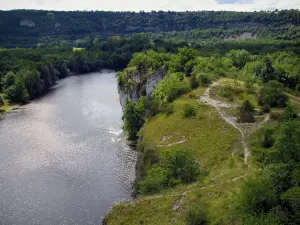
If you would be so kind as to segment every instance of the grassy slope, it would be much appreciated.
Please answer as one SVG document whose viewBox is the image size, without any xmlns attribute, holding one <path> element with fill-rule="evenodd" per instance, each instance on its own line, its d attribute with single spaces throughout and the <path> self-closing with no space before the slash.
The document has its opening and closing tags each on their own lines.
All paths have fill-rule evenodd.
<svg viewBox="0 0 300 225">
<path fill-rule="evenodd" d="M 143 131 L 143 144 L 149 148 L 153 148 L 159 157 L 167 149 L 173 147 L 160 147 L 157 145 L 170 144 L 182 140 L 182 136 L 186 137 L 186 142 L 175 146 L 181 146 L 190 149 L 195 158 L 200 162 L 202 169 L 209 172 L 199 182 L 189 185 L 180 185 L 172 189 L 164 190 L 159 193 L 152 195 L 138 197 L 135 201 L 120 203 L 113 207 L 109 214 L 106 218 L 106 222 L 110 225 L 121 224 L 147 224 L 151 225 L 186 224 L 185 219 L 186 210 L 192 205 L 201 206 L 208 216 L 209 220 L 209 224 L 241 224 L 238 218 L 234 218 L 230 213 L 236 194 L 239 190 L 240 184 L 248 177 L 254 175 L 257 170 L 256 165 L 256 160 L 265 149 L 260 146 L 261 140 L 262 128 L 247 136 L 247 140 L 250 150 L 253 154 L 249 157 L 249 166 L 245 167 L 243 163 L 243 153 L 240 143 L 240 134 L 233 128 L 220 118 L 218 113 L 212 108 L 198 101 L 199 96 L 204 92 L 205 88 L 199 88 L 190 93 L 177 99 L 174 103 L 174 113 L 168 116 L 160 114 L 152 118 L 145 125 Z M 182 105 L 187 103 L 192 104 L 197 110 L 197 117 L 186 119 L 182 117 Z M 254 93 L 244 93 L 232 99 L 234 104 L 240 104 L 243 100 L 248 99 L 258 108 L 258 104 Z M 243 89 L 243 84 L 229 79 L 221 79 L 219 84 L 224 85 L 239 86 Z M 270 119 L 264 126 L 275 129 L 279 122 Z M 175 212 L 171 209 L 178 199 L 183 199 L 180 209 Z M 215 90 L 215 98 L 230 102 L 220 96 L 217 90 Z M 162 143 L 162 137 L 169 134 L 169 138 Z M 292 98 L 296 101 L 300 99 L 296 97 Z M 236 152 L 233 157 L 231 154 L 234 151 Z"/>
</svg>

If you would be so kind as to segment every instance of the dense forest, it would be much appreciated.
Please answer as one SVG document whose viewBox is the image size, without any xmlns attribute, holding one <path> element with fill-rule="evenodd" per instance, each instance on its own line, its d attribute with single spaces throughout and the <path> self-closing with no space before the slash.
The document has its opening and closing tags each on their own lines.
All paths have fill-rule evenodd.
<svg viewBox="0 0 300 225">
<path fill-rule="evenodd" d="M 69 41 L 73 42 L 84 37 L 104 39 L 109 36 L 120 35 L 142 32 L 159 32 L 188 31 L 200 29 L 200 34 L 198 30 L 195 35 L 201 37 L 203 32 L 207 35 L 212 36 L 211 31 L 201 31 L 208 29 L 217 29 L 213 33 L 219 32 L 220 28 L 226 33 L 234 33 L 236 29 L 242 29 L 245 31 L 259 30 L 258 37 L 263 37 L 271 33 L 276 33 L 279 39 L 292 39 L 299 38 L 299 30 L 293 28 L 300 24 L 300 12 L 297 10 L 286 10 L 270 12 L 229 12 L 221 11 L 217 12 L 211 11 L 187 12 L 165 12 L 161 11 L 145 12 L 112 12 L 96 11 L 84 12 L 80 11 L 68 12 L 47 11 L 35 10 L 14 10 L 12 11 L 0 11 L 0 46 L 9 47 L 36 47 L 39 42 L 41 47 L 41 45 L 68 45 Z M 291 28 L 289 35 L 285 32 Z"/>
</svg>

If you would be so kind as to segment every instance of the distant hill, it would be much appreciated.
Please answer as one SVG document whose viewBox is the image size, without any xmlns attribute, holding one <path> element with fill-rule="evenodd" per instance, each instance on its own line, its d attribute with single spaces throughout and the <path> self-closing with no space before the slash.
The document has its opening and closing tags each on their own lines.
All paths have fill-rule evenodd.
<svg viewBox="0 0 300 225">
<path fill-rule="evenodd" d="M 31 46 L 49 37 L 56 37 L 62 40 L 75 40 L 79 37 L 90 36 L 99 36 L 102 38 L 113 35 L 119 35 L 143 32 L 159 32 L 182 31 L 189 31 L 197 29 L 217 29 L 228 30 L 232 29 L 275 28 L 286 28 L 300 26 L 300 11 L 296 10 L 286 10 L 275 12 L 240 12 L 218 11 L 180 12 L 171 12 L 155 11 L 147 13 L 143 12 L 136 13 L 132 12 L 76 11 L 69 12 L 57 11 L 27 10 L 14 10 L 12 11 L 0 11 L 0 45 L 6 47 L 14 47 L 14 45 L 25 46 Z"/>
</svg>

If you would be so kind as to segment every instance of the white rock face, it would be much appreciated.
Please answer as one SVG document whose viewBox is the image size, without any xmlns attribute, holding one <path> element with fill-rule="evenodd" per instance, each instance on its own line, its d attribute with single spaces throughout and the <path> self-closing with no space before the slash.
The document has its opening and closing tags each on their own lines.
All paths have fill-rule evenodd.
<svg viewBox="0 0 300 225">
<path fill-rule="evenodd" d="M 24 20 L 20 20 L 20 26 L 22 26 L 35 27 L 35 23 L 31 20 L 26 20 L 28 19 Z"/>
<path fill-rule="evenodd" d="M 166 73 L 167 72 L 163 69 L 164 70 L 159 70 L 155 72 L 150 76 L 149 77 L 147 80 L 146 85 L 146 94 L 148 98 L 152 98 L 152 95 L 156 87 L 161 80 L 162 80 Z"/>
<path fill-rule="evenodd" d="M 257 35 L 250 32 L 244 32 L 243 34 L 236 36 L 235 37 L 231 36 L 227 38 L 223 39 L 226 41 L 231 40 L 256 40 L 258 38 Z"/>
<path fill-rule="evenodd" d="M 152 73 L 150 76 L 149 75 L 145 84 L 145 88 L 146 96 L 151 99 L 154 91 L 159 82 L 161 81 L 166 74 L 166 70 L 165 69 L 161 69 Z M 119 85 L 118 90 L 120 97 L 120 103 L 124 111 L 126 103 L 129 100 L 136 102 L 138 101 L 138 100 L 141 96 L 140 90 L 136 89 L 129 91 L 122 90 Z M 138 72 L 131 74 L 130 75 L 130 79 L 134 80 L 139 85 L 142 81 L 142 75 L 138 70 Z"/>
</svg>

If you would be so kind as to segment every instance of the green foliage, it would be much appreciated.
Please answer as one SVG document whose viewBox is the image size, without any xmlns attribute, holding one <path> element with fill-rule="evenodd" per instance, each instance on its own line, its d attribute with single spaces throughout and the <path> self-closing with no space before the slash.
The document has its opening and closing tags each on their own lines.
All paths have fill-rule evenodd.
<svg viewBox="0 0 300 225">
<path fill-rule="evenodd" d="M 283 93 L 281 84 L 275 81 L 270 81 L 267 85 L 259 90 L 258 97 L 259 104 L 264 106 L 267 105 L 271 107 L 285 107 L 287 103 L 288 99 L 288 96 Z"/>
<path fill-rule="evenodd" d="M 248 100 L 246 100 L 243 104 L 240 109 L 239 119 L 237 119 L 241 122 L 246 123 L 251 123 L 255 121 L 255 117 L 254 116 L 255 112 L 254 108 Z"/>
<path fill-rule="evenodd" d="M 273 131 L 269 129 L 264 129 L 263 134 L 263 139 L 262 144 L 261 142 L 262 147 L 267 148 L 271 148 L 273 145 L 275 141 L 274 137 L 273 136 Z"/>
<path fill-rule="evenodd" d="M 175 179 L 179 179 L 184 183 L 188 183 L 192 182 L 196 180 L 200 172 L 199 164 L 194 160 L 192 156 L 189 152 L 188 150 L 180 148 L 175 148 L 167 151 L 165 158 L 165 162 L 164 163 L 166 167 L 170 172 L 171 176 Z"/>
<path fill-rule="evenodd" d="M 0 107 L 4 105 L 4 101 L 1 95 L 0 96 Z"/>
<path fill-rule="evenodd" d="M 275 213 L 268 213 L 266 214 L 260 214 L 247 216 L 245 220 L 243 221 L 243 225 L 283 225 L 283 224 Z"/>
<path fill-rule="evenodd" d="M 135 103 L 131 101 L 127 101 L 123 116 L 124 125 L 123 128 L 126 133 L 127 139 L 130 140 L 136 140 L 137 136 L 137 134 L 143 123 L 143 119 L 140 113 L 136 108 L 136 103 Z"/>
<path fill-rule="evenodd" d="M 283 123 L 280 128 L 279 134 L 274 147 L 274 156 L 276 161 L 282 161 L 286 163 L 292 162 L 293 161 L 299 163 L 300 161 L 300 121 L 296 119 L 297 120 L 290 120 Z"/>
<path fill-rule="evenodd" d="M 245 183 L 242 187 L 242 191 L 238 199 L 238 210 L 245 215 L 247 215 L 265 213 L 269 212 L 270 209 L 272 209 L 276 202 L 276 193 L 274 189 L 274 187 L 267 179 L 259 178 L 261 179 L 257 178 L 255 179 L 251 179 L 245 182 Z"/>
<path fill-rule="evenodd" d="M 204 225 L 208 224 L 208 218 L 206 214 L 201 207 L 200 207 L 196 205 L 193 205 L 189 207 L 186 213 L 186 224 L 189 225 Z"/>
<path fill-rule="evenodd" d="M 139 183 L 139 186 L 141 194 L 156 191 L 158 191 L 167 187 L 169 183 L 169 175 L 170 175 L 169 171 L 165 168 L 159 165 L 154 165 L 149 171 L 147 174 L 147 175 L 144 180 Z"/>
<path fill-rule="evenodd" d="M 183 113 L 182 111 L 183 117 L 188 118 L 188 117 L 192 117 L 196 116 L 196 112 L 195 108 L 191 105 L 189 104 L 185 104 L 183 107 Z"/>
<path fill-rule="evenodd" d="M 138 183 L 138 188 L 140 193 L 144 194 L 148 192 L 157 191 L 174 185 L 181 182 L 184 183 L 189 183 L 197 180 L 200 170 L 199 164 L 195 161 L 189 152 L 185 149 L 178 148 L 174 148 L 167 151 L 165 157 L 162 162 L 158 165 L 154 165 L 148 172 L 146 176 L 142 181 Z"/>
<path fill-rule="evenodd" d="M 251 56 L 249 52 L 245 50 L 231 50 L 226 56 L 232 60 L 234 66 L 240 69 L 241 69 L 245 66 L 248 61 L 250 61 L 250 56 Z"/>
<path fill-rule="evenodd" d="M 180 78 L 177 73 L 172 73 L 174 74 L 169 74 L 164 77 L 159 83 L 156 88 L 153 94 L 154 99 L 160 104 L 173 101 L 174 100 L 180 95 L 185 93 L 189 91 L 190 89 L 189 85 L 184 81 L 181 81 Z"/>
<path fill-rule="evenodd" d="M 171 59 L 170 65 L 169 66 L 170 72 L 174 73 L 175 72 L 183 72 L 187 75 L 190 75 L 192 71 L 195 58 L 200 54 L 194 49 L 185 47 L 183 48 L 179 48 L 178 50 L 178 54 L 174 55 Z"/>
<path fill-rule="evenodd" d="M 199 85 L 199 84 L 195 75 L 192 75 L 189 81 L 190 83 L 190 88 L 193 89 L 197 88 Z"/>
</svg>

